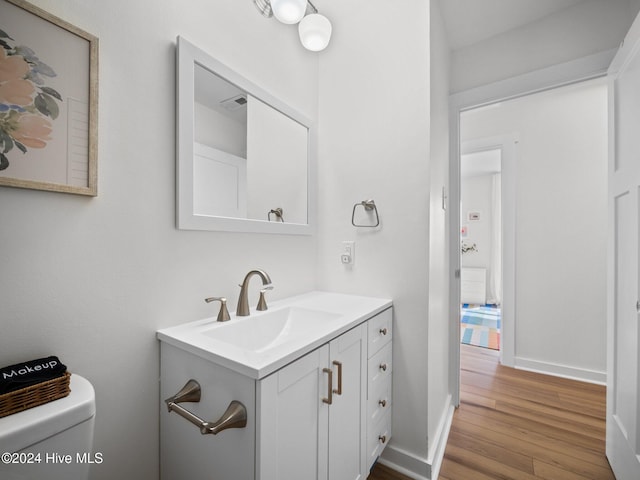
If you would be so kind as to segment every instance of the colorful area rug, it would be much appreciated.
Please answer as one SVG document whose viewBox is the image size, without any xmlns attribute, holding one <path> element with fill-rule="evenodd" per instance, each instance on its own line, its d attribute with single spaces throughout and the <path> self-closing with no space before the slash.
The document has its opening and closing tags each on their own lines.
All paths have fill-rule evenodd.
<svg viewBox="0 0 640 480">
<path fill-rule="evenodd" d="M 477 346 L 497 350 L 499 350 L 500 340 L 501 312 L 499 307 L 488 305 L 477 305 L 463 304 L 461 311 L 461 342 L 465 344 Z"/>
</svg>

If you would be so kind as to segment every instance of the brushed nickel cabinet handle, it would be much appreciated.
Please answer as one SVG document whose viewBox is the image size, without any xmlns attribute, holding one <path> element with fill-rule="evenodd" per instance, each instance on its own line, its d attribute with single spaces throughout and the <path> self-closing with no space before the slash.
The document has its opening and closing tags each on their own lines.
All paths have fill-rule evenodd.
<svg viewBox="0 0 640 480">
<path fill-rule="evenodd" d="M 379 331 L 379 332 L 381 335 L 386 336 L 388 332 L 387 329 L 388 328 L 381 328 Z"/>
<path fill-rule="evenodd" d="M 328 404 L 328 405 L 332 405 L 333 393 L 332 381 L 333 377 L 333 373 L 332 369 L 328 368 L 323 368 L 323 372 L 328 374 L 328 387 L 327 394 L 328 392 L 328 397 L 324 398 L 322 398 L 322 402 Z"/>
<path fill-rule="evenodd" d="M 342 362 L 334 360 L 332 363 L 338 368 L 338 379 L 337 381 L 338 385 L 337 389 L 333 389 L 332 392 L 338 395 L 342 395 Z"/>
<path fill-rule="evenodd" d="M 385 363 L 381 363 L 383 364 L 380 364 L 379 368 L 384 372 L 386 372 L 387 368 L 387 364 Z"/>
<path fill-rule="evenodd" d="M 386 408 L 387 402 L 387 401 L 383 399 L 378 402 L 380 406 L 384 408 L 385 406 Z"/>
</svg>

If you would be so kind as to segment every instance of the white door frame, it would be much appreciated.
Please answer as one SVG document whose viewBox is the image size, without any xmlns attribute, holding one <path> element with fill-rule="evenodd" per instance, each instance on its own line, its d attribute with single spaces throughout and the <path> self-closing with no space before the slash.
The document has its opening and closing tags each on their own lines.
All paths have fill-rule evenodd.
<svg viewBox="0 0 640 480">
<path fill-rule="evenodd" d="M 515 332 L 514 328 L 515 308 L 515 259 L 516 191 L 515 186 L 517 162 L 517 149 L 518 137 L 516 133 L 494 137 L 477 139 L 461 142 L 460 155 L 471 153 L 493 150 L 501 150 L 501 170 L 502 252 L 502 289 L 500 351 L 500 360 L 503 365 L 514 366 L 515 358 Z M 458 243 L 460 236 L 460 230 L 458 230 Z"/>
<path fill-rule="evenodd" d="M 451 95 L 449 115 L 450 128 L 450 165 L 449 198 L 451 212 L 460 212 L 460 116 L 461 112 L 475 108 L 574 83 L 604 76 L 618 49 L 613 49 L 608 51 L 592 55 L 487 85 Z M 460 251 L 459 247 L 460 217 L 454 213 L 450 218 L 450 335 L 450 382 L 452 393 L 452 402 L 457 407 L 460 402 L 460 328 L 459 324 L 460 306 L 460 278 L 455 273 L 460 271 Z"/>
</svg>

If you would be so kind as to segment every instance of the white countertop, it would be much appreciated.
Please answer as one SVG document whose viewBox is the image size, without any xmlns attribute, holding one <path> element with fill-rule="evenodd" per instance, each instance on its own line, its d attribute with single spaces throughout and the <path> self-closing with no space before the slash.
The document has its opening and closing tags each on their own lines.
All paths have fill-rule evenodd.
<svg viewBox="0 0 640 480">
<path fill-rule="evenodd" d="M 162 341 L 254 379 L 261 379 L 368 319 L 391 306 L 392 300 L 377 298 L 317 291 L 269 303 L 268 311 L 258 312 L 252 309 L 250 316 L 240 318 L 231 313 L 231 321 L 217 323 L 215 317 L 208 318 L 164 329 L 157 331 L 157 338 Z M 277 315 L 285 316 L 289 310 L 295 313 L 297 325 L 293 325 L 289 322 L 284 323 L 278 331 L 271 332 L 263 330 L 270 327 L 269 319 Z M 242 331 L 259 343 L 264 335 L 264 344 L 259 348 L 250 346 L 252 341 L 239 341 L 235 344 L 220 339 L 235 335 L 234 331 Z M 309 315 L 302 326 L 299 319 L 304 316 L 307 311 Z"/>
</svg>

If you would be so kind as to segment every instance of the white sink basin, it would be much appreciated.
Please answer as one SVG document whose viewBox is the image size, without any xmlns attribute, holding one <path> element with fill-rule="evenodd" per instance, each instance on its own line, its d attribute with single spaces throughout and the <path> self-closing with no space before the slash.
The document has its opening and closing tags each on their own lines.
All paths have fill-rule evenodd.
<svg viewBox="0 0 640 480">
<path fill-rule="evenodd" d="M 268 310 L 260 312 L 252 310 L 249 316 L 237 317 L 234 313 L 228 322 L 217 322 L 214 317 L 159 330 L 156 335 L 162 342 L 190 352 L 217 364 L 256 379 L 262 378 L 302 356 L 391 306 L 392 301 L 385 299 L 321 292 L 313 292 L 279 301 L 270 302 Z"/>
<path fill-rule="evenodd" d="M 339 318 L 340 314 L 292 306 L 271 311 L 257 312 L 247 317 L 241 317 L 232 321 L 210 325 L 202 328 L 201 333 L 217 341 L 223 342 L 248 351 L 258 353 L 281 346 L 286 343 L 295 341 L 324 326 L 327 322 Z"/>
</svg>

